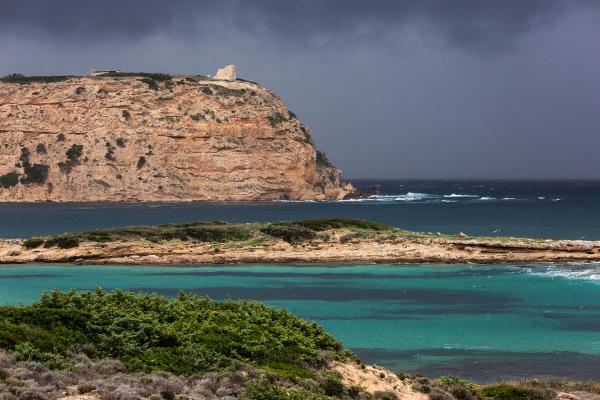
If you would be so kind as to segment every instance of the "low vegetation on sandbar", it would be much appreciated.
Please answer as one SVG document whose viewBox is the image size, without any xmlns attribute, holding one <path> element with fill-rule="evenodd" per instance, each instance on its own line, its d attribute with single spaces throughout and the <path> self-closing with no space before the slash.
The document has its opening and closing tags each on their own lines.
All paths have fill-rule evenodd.
<svg viewBox="0 0 600 400">
<path fill-rule="evenodd" d="M 382 224 L 368 221 L 347 219 L 323 219 L 286 222 L 244 224 L 232 224 L 220 221 L 207 221 L 149 226 L 119 228 L 98 230 L 76 233 L 67 233 L 55 236 L 45 237 L 35 237 L 24 241 L 23 245 L 27 248 L 33 248 L 41 246 L 48 247 L 71 248 L 76 247 L 82 242 L 95 242 L 102 243 L 132 240 L 147 240 L 153 242 L 173 240 L 209 242 L 215 243 L 236 242 L 274 238 L 282 239 L 290 244 L 297 244 L 317 238 L 327 238 L 324 232 L 334 229 L 349 229 L 366 235 L 387 232 L 402 232 Z"/>
<path fill-rule="evenodd" d="M 35 237 L 25 240 L 22 244 L 27 248 L 46 247 L 73 248 L 84 242 L 106 243 L 110 242 L 144 240 L 157 243 L 162 241 L 175 240 L 217 243 L 256 241 L 277 238 L 291 244 L 300 244 L 314 239 L 327 241 L 329 237 L 328 232 L 338 230 L 349 230 L 348 234 L 339 238 L 342 243 L 357 238 L 368 238 L 376 240 L 383 240 L 398 237 L 421 239 L 436 238 L 465 241 L 470 240 L 515 241 L 522 243 L 535 243 L 541 241 L 535 239 L 517 238 L 471 237 L 460 235 L 443 235 L 439 233 L 425 233 L 408 231 L 376 222 L 352 219 L 319 219 L 315 220 L 288 221 L 264 223 L 233 224 L 221 221 L 203 221 L 173 224 L 104 229 L 42 237 Z"/>
</svg>

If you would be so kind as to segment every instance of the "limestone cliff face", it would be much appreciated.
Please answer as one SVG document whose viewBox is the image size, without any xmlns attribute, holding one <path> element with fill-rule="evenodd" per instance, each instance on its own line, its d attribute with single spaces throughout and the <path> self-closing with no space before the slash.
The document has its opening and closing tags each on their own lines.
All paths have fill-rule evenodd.
<svg viewBox="0 0 600 400">
<path fill-rule="evenodd" d="M 340 172 L 315 150 L 309 131 L 273 92 L 254 83 L 239 80 L 233 82 L 197 77 L 175 76 L 162 80 L 129 76 L 125 77 L 83 77 L 48 83 L 0 83 L 0 201 L 171 201 L 188 200 L 235 201 L 289 199 L 340 199 L 353 192 L 354 188 L 342 182 Z"/>
</svg>

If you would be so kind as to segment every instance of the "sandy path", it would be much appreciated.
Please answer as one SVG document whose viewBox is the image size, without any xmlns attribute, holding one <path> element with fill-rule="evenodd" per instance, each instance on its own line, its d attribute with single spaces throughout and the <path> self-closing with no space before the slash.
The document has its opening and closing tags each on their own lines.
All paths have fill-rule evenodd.
<svg viewBox="0 0 600 400">
<path fill-rule="evenodd" d="M 365 365 L 361 366 L 353 363 L 346 363 L 334 362 L 329 366 L 341 375 L 343 383 L 348 386 L 359 386 L 365 391 L 371 394 L 378 392 L 390 392 L 395 394 L 398 399 L 407 400 L 427 400 L 428 396 L 411 388 L 411 383 L 407 380 L 402 380 L 395 374 L 381 367 L 374 365 Z"/>
</svg>

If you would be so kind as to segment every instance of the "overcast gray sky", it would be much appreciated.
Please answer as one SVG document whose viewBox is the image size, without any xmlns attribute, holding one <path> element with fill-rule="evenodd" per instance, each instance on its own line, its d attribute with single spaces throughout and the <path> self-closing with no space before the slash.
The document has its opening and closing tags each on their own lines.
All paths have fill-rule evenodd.
<svg viewBox="0 0 600 400">
<path fill-rule="evenodd" d="M 175 0 L 105 0 L 95 3 L 78 0 L 3 0 L 0 15 L 0 75 L 16 72 L 27 74 L 87 74 L 91 67 L 139 71 L 202 74 L 213 74 L 217 66 L 237 64 L 239 77 L 257 81 L 279 93 L 294 112 L 312 128 L 315 141 L 344 172 L 345 178 L 600 178 L 600 1 L 588 0 L 362 0 L 215 0 L 211 1 Z"/>
</svg>

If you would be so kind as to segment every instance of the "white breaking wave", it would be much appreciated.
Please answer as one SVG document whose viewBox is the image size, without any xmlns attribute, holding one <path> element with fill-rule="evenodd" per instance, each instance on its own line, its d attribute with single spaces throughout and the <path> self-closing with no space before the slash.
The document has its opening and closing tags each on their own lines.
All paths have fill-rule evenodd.
<svg viewBox="0 0 600 400">
<path fill-rule="evenodd" d="M 527 272 L 533 275 L 554 278 L 560 278 L 574 280 L 579 280 L 598 281 L 600 284 L 600 263 L 590 262 L 592 263 L 568 263 L 564 265 L 553 265 L 542 267 L 530 267 Z"/>
<path fill-rule="evenodd" d="M 407 194 L 403 195 L 396 196 L 394 200 L 399 201 L 418 201 L 437 197 L 439 196 L 423 193 L 416 193 L 408 192 Z"/>
<path fill-rule="evenodd" d="M 496 200 L 496 198 L 492 197 L 483 196 L 478 199 L 482 201 Z"/>
<path fill-rule="evenodd" d="M 538 196 L 537 198 L 540 200 L 543 200 L 547 197 L 543 196 Z"/>
<path fill-rule="evenodd" d="M 452 194 L 442 196 L 445 198 L 473 198 L 480 197 L 479 195 L 475 195 L 459 194 L 454 194 L 454 193 Z"/>
<path fill-rule="evenodd" d="M 338 202 L 366 202 L 370 203 L 377 202 L 382 202 L 386 203 L 395 202 L 412 202 L 429 200 L 433 200 L 441 197 L 433 194 L 409 192 L 405 194 L 387 195 L 372 195 L 368 197 L 364 198 L 346 199 L 342 200 L 338 200 Z"/>
<path fill-rule="evenodd" d="M 502 198 L 502 200 L 516 200 L 516 198 L 512 197 L 504 197 L 506 198 Z"/>
</svg>

